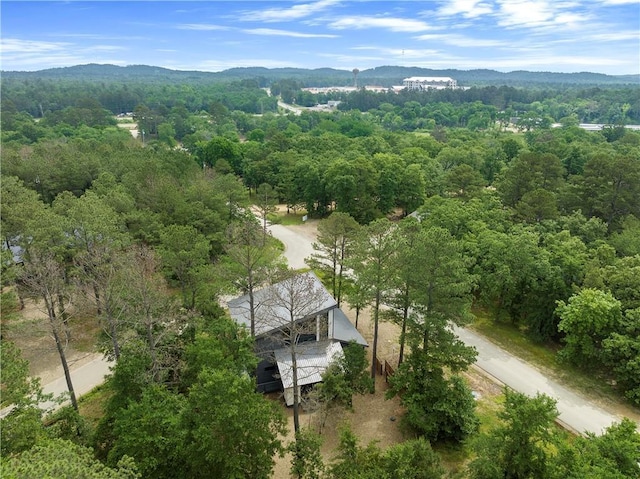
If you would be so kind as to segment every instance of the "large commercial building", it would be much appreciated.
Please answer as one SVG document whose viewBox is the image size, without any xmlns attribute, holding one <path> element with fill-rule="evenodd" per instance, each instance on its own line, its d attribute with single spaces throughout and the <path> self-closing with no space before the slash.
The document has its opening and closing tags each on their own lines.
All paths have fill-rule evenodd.
<svg viewBox="0 0 640 479">
<path fill-rule="evenodd" d="M 457 81 L 448 77 L 411 77 L 403 80 L 403 87 L 410 90 L 446 89 L 453 89 L 457 88 Z"/>
</svg>

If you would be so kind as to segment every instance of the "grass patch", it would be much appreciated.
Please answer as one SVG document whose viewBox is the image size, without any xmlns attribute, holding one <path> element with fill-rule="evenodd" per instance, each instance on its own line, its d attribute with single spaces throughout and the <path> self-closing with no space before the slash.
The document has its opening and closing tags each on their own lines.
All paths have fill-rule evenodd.
<svg viewBox="0 0 640 479">
<path fill-rule="evenodd" d="M 95 352 L 97 340 L 101 333 L 101 329 L 98 320 L 95 316 L 77 316 L 71 319 L 72 325 L 72 344 L 75 349 L 82 352 Z"/>
<path fill-rule="evenodd" d="M 557 359 L 557 346 L 534 342 L 526 336 L 525 332 L 513 325 L 505 322 L 494 321 L 490 315 L 485 310 L 474 310 L 476 319 L 470 328 L 482 334 L 498 345 L 517 356 L 525 361 L 553 370 L 559 366 Z"/>
<path fill-rule="evenodd" d="M 502 423 L 496 414 L 503 409 L 504 401 L 504 394 L 497 395 L 483 396 L 476 402 L 476 414 L 480 421 L 479 433 L 485 433 L 494 429 Z"/>
<path fill-rule="evenodd" d="M 299 225 L 304 223 L 303 217 L 308 214 L 304 211 L 299 211 L 295 213 L 287 213 L 285 212 L 270 214 L 268 216 L 269 221 L 276 224 L 280 224 L 286 226 L 295 225 Z"/>
<path fill-rule="evenodd" d="M 282 220 L 282 216 L 277 213 L 268 213 L 267 216 L 267 221 L 272 224 L 281 224 Z"/>
<path fill-rule="evenodd" d="M 471 456 L 471 450 L 469 442 L 467 441 L 462 443 L 442 442 L 432 444 L 433 450 L 437 453 L 440 458 L 442 465 L 448 473 L 448 477 L 461 477 L 458 475 L 463 472 Z"/>
<path fill-rule="evenodd" d="M 81 416 L 90 424 L 92 428 L 96 427 L 101 419 L 104 415 L 104 409 L 107 402 L 113 395 L 113 391 L 105 384 L 95 387 L 91 392 L 82 396 L 79 400 L 78 405 Z"/>
</svg>

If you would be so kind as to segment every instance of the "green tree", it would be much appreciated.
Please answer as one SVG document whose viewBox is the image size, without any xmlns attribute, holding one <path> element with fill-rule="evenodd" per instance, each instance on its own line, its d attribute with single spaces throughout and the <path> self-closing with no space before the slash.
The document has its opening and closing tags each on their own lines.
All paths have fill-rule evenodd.
<svg viewBox="0 0 640 479">
<path fill-rule="evenodd" d="M 441 464 L 440 458 L 436 452 L 432 450 L 431 446 L 428 441 L 423 438 L 417 438 L 400 443 L 389 448 L 385 453 L 385 469 L 390 479 L 402 479 L 406 478 L 423 479 L 438 479 L 445 476 L 445 471 Z"/>
<path fill-rule="evenodd" d="M 244 328 L 239 327 L 235 322 L 224 317 L 208 321 L 196 332 L 193 342 L 186 346 L 184 354 L 186 365 L 184 372 L 181 378 L 181 388 L 186 389 L 194 384 L 200 371 L 206 368 L 225 368 L 240 375 L 250 371 L 254 371 L 258 364 L 258 360 L 254 352 L 254 338 L 247 334 Z"/>
<path fill-rule="evenodd" d="M 416 163 L 411 163 L 399 173 L 398 182 L 400 186 L 396 195 L 396 205 L 402 209 L 402 216 L 404 217 L 414 211 L 422 205 L 426 197 L 426 190 L 427 188 L 425 174 L 422 167 Z"/>
<path fill-rule="evenodd" d="M 66 234 L 73 252 L 73 260 L 75 267 L 73 273 L 76 279 L 86 287 L 80 289 L 95 307 L 99 319 L 111 341 L 111 350 L 115 357 L 119 356 L 118 306 L 113 295 L 116 284 L 116 268 L 120 261 L 121 251 L 129 242 L 129 238 L 124 232 L 124 226 L 121 218 L 107 203 L 104 199 L 92 191 L 88 191 L 78 199 L 68 192 L 62 193 L 54 200 L 53 207 L 64 219 Z"/>
<path fill-rule="evenodd" d="M 515 208 L 519 217 L 526 222 L 531 223 L 538 223 L 544 220 L 554 219 L 559 215 L 555 194 L 544 189 L 537 189 L 535 190 L 526 192 L 518 203 Z"/>
<path fill-rule="evenodd" d="M 446 175 L 446 180 L 447 190 L 450 195 L 460 197 L 465 199 L 476 196 L 486 184 L 486 183 L 480 172 L 469 165 L 465 164 L 461 164 L 448 171 Z"/>
<path fill-rule="evenodd" d="M 198 157 L 201 163 L 205 164 L 210 167 L 214 167 L 219 160 L 224 159 L 232 166 L 234 173 L 241 174 L 241 160 L 240 151 L 238 143 L 221 136 L 216 136 L 206 143 L 199 145 L 198 152 Z"/>
<path fill-rule="evenodd" d="M 295 440 L 288 445 L 287 450 L 292 454 L 291 465 L 291 475 L 299 479 L 322 479 L 325 468 L 320 450 L 322 441 L 321 437 L 309 429 L 302 429 L 296 433 Z"/>
<path fill-rule="evenodd" d="M 161 242 L 160 254 L 164 268 L 169 278 L 175 280 L 179 286 L 182 294 L 183 306 L 190 309 L 194 307 L 197 288 L 197 270 L 208 263 L 210 251 L 210 244 L 206 237 L 198 232 L 193 226 L 170 225 L 162 231 L 160 236 Z"/>
<path fill-rule="evenodd" d="M 247 376 L 240 376 L 229 370 L 214 370 L 205 368 L 200 373 L 197 381 L 190 390 L 182 418 L 182 427 L 185 431 L 184 442 L 181 448 L 182 456 L 188 465 L 184 475 L 194 478 L 209 478 L 212 470 L 221 477 L 266 479 L 270 477 L 274 463 L 274 456 L 283 450 L 279 436 L 284 433 L 284 420 L 278 410 L 276 405 L 255 391 L 255 382 Z"/>
<path fill-rule="evenodd" d="M 228 219 L 231 220 L 240 214 L 241 209 L 248 205 L 248 198 L 246 189 L 239 178 L 231 174 L 225 174 L 223 175 L 216 175 L 212 182 L 212 187 L 217 194 L 223 197 L 228 209 L 229 214 Z"/>
<path fill-rule="evenodd" d="M 616 248 L 616 251 L 623 256 L 629 256 L 640 255 L 640 219 L 632 215 L 628 215 L 621 221 L 621 230 L 612 234 L 609 239 L 609 243 Z"/>
<path fill-rule="evenodd" d="M 529 302 L 535 296 L 523 294 L 527 291 L 538 291 L 551 275 L 548 252 L 541 247 L 539 234 L 527 228 L 513 228 L 507 233 L 500 231 L 483 228 L 476 235 L 473 241 L 468 244 L 476 261 L 474 271 L 477 275 L 480 299 L 494 310 L 495 317 L 499 319 L 506 313 L 511 321 L 515 324 L 522 320 L 529 312 Z"/>
<path fill-rule="evenodd" d="M 375 381 L 378 336 L 380 313 L 380 309 L 383 302 L 383 296 L 392 286 L 388 272 L 393 258 L 396 253 L 397 239 L 394 233 L 395 227 L 388 219 L 384 218 L 375 221 L 361 229 L 354 247 L 354 253 L 351 259 L 351 265 L 354 271 L 356 283 L 360 283 L 359 289 L 369 292 L 373 309 L 374 331 L 372 353 L 371 378 Z"/>
<path fill-rule="evenodd" d="M 407 324 L 417 286 L 416 282 L 419 271 L 415 266 L 415 255 L 417 243 L 422 228 L 419 222 L 414 218 L 410 217 L 403 220 L 396 231 L 398 238 L 397 253 L 394 257 L 392 269 L 397 286 L 395 291 L 390 292 L 388 302 L 390 309 L 386 313 L 392 321 L 400 322 L 399 354 L 398 364 L 403 363 L 406 337 Z"/>
<path fill-rule="evenodd" d="M 545 395 L 537 395 L 533 398 L 529 398 L 523 394 L 512 391 L 507 388 L 504 393 L 505 397 L 504 409 L 497 414 L 503 423 L 487 433 L 482 434 L 476 441 L 474 447 L 478 455 L 469 465 L 469 476 L 474 479 L 492 479 L 498 477 L 509 479 L 539 478 L 548 477 L 550 449 L 557 441 L 554 429 L 554 422 L 558 414 L 554 400 Z"/>
<path fill-rule="evenodd" d="M 602 358 L 602 343 L 610 334 L 619 330 L 622 323 L 622 315 L 620 302 L 609 293 L 594 289 L 584 289 L 570 298 L 567 303 L 560 301 L 557 308 L 557 314 L 561 319 L 557 329 L 565 334 L 564 340 L 565 345 L 560 353 L 560 357 L 568 361 L 578 364 L 597 364 Z"/>
<path fill-rule="evenodd" d="M 634 158 L 618 155 L 610 156 L 599 154 L 589 160 L 585 165 L 583 176 L 577 180 L 584 208 L 585 214 L 598 216 L 608 224 L 610 231 L 616 231 L 619 227 L 619 223 L 626 215 L 633 214 L 640 218 L 640 163 Z"/>
<path fill-rule="evenodd" d="M 341 432 L 337 456 L 329 469 L 328 478 L 333 479 L 439 479 L 444 477 L 445 471 L 440 462 L 439 456 L 432 450 L 429 442 L 421 438 L 406 441 L 390 447 L 383 451 L 373 442 L 365 447 L 360 446 L 354 433 L 345 427 Z"/>
<path fill-rule="evenodd" d="M 417 335 L 423 340 L 423 350 L 427 350 L 429 341 L 428 330 L 430 322 L 441 322 L 452 321 L 458 325 L 462 325 L 470 320 L 471 292 L 473 285 L 473 278 L 468 271 L 470 264 L 469 258 L 464 255 L 461 242 L 452 237 L 449 232 L 441 228 L 433 227 L 423 227 L 418 236 L 415 243 L 415 264 L 420 264 L 420 271 L 416 279 L 417 290 L 414 299 L 413 306 L 424 318 L 425 329 L 422 334 Z M 420 320 L 414 326 L 414 332 L 420 329 Z"/>
<path fill-rule="evenodd" d="M 368 364 L 364 348 L 353 341 L 343 349 L 344 355 L 335 362 L 330 365 L 323 375 L 323 379 L 322 383 L 318 385 L 320 399 L 326 406 L 328 410 L 332 405 L 337 405 L 352 409 L 353 394 L 362 394 L 370 390 L 372 385 L 372 381 L 367 372 Z"/>
<path fill-rule="evenodd" d="M 3 175 L 2 181 L 0 185 L 2 198 L 2 209 L 1 214 L 2 228 L 2 232 L 7 247 L 15 244 L 19 241 L 19 237 L 25 233 L 29 220 L 39 214 L 43 207 L 36 191 L 27 188 L 21 179 L 15 177 Z"/>
<path fill-rule="evenodd" d="M 367 285 L 357 281 L 347 280 L 345 283 L 344 292 L 344 296 L 351 308 L 355 309 L 356 316 L 355 317 L 355 327 L 358 328 L 359 313 L 371 303 L 372 297 Z"/>
<path fill-rule="evenodd" d="M 263 183 L 256 189 L 256 206 L 259 212 L 263 227 L 263 247 L 266 242 L 267 230 L 267 221 L 268 215 L 276 211 L 277 197 L 277 191 L 268 183 Z"/>
<path fill-rule="evenodd" d="M 264 236 L 254 216 L 248 213 L 229 226 L 227 230 L 227 241 L 225 250 L 230 261 L 229 263 L 223 263 L 224 274 L 229 280 L 240 282 L 235 285 L 248 295 L 249 299 L 250 330 L 251 336 L 255 336 L 256 307 L 254 294 L 257 288 L 264 284 L 281 266 L 278 261 L 280 253 L 271 242 L 264 243 Z"/>
<path fill-rule="evenodd" d="M 174 147 L 177 143 L 175 138 L 176 136 L 176 131 L 173 125 L 169 122 L 165 122 L 157 125 L 158 136 L 158 140 L 163 143 L 170 147 Z"/>
<path fill-rule="evenodd" d="M 424 227 L 417 236 L 414 249 L 414 264 L 421 264 L 415 278 L 415 292 L 412 303 L 412 311 L 407 322 L 407 337 L 411 352 L 390 380 L 391 387 L 387 394 L 391 396 L 399 395 L 407 411 L 406 420 L 411 427 L 431 440 L 448 439 L 461 440 L 476 430 L 478 424 L 474 414 L 475 403 L 470 390 L 457 374 L 467 368 L 475 359 L 476 352 L 462 343 L 450 329 L 449 322 L 463 324 L 470 319 L 470 312 L 472 279 L 468 271 L 468 261 L 462 253 L 462 245 L 442 228 Z"/>
<path fill-rule="evenodd" d="M 118 464 L 116 469 L 109 468 L 94 458 L 90 449 L 75 444 L 67 440 L 53 439 L 35 446 L 15 457 L 5 458 L 0 463 L 0 472 L 3 477 L 14 479 L 31 479 L 36 477 L 43 478 L 70 479 L 84 478 L 91 479 L 138 479 L 142 477 L 137 471 L 135 464 L 130 458 L 123 458 Z"/>
<path fill-rule="evenodd" d="M 116 417 L 113 427 L 115 441 L 108 455 L 108 464 L 114 467 L 126 456 L 133 458 L 141 475 L 146 478 L 166 479 L 183 477 L 185 462 L 180 452 L 184 441 L 184 432 L 180 428 L 180 416 L 186 400 L 181 396 L 171 392 L 158 385 L 151 385 L 143 391 L 139 401 L 131 401 L 127 408 L 121 410 Z"/>
<path fill-rule="evenodd" d="M 564 171 L 560 159 L 555 155 L 546 153 L 526 152 L 520 154 L 499 177 L 496 182 L 496 186 L 502 197 L 505 204 L 512 207 L 516 206 L 526 193 L 539 189 L 555 192 L 562 184 Z"/>
<path fill-rule="evenodd" d="M 341 301 L 344 272 L 348 256 L 358 230 L 359 225 L 349 214 L 340 212 L 333 212 L 329 217 L 320 221 L 318 225 L 317 242 L 313 242 L 313 249 L 317 252 L 311 256 L 313 267 L 319 269 L 327 275 L 332 287 L 332 294 L 340 307 Z"/>
<path fill-rule="evenodd" d="M 352 159 L 339 158 L 330 163 L 326 169 L 324 179 L 327 188 L 335 202 L 337 211 L 348 213 L 357 221 L 362 224 L 369 223 L 380 215 L 377 202 L 379 191 L 379 180 L 380 174 L 376 169 L 371 159 L 359 155 Z"/>
<path fill-rule="evenodd" d="M 401 184 L 401 174 L 406 166 L 404 160 L 398 155 L 390 153 L 375 153 L 373 156 L 373 162 L 378 178 L 377 208 L 381 213 L 385 214 L 389 213 L 398 202 L 398 196 L 401 190 L 410 185 Z"/>
<path fill-rule="evenodd" d="M 45 399 L 38 378 L 29 378 L 29 362 L 24 360 L 19 349 L 13 342 L 7 341 L 3 334 L 1 342 L 0 367 L 2 374 L 0 386 L 2 407 L 12 408 L 0 421 L 0 426 L 2 430 L 2 440 L 0 444 L 0 452 L 3 457 L 26 450 L 33 446 L 45 433 L 42 423 L 42 412 L 37 404 Z M 3 302 L 3 315 L 8 313 L 6 298 Z"/>
<path fill-rule="evenodd" d="M 640 308 L 627 310 L 621 327 L 618 332 L 613 332 L 602 342 L 604 362 L 609 366 L 614 373 L 617 384 L 624 389 L 626 397 L 636 404 L 640 404 Z"/>
<path fill-rule="evenodd" d="M 640 473 L 640 466 L 638 462 L 638 450 L 640 446 L 640 433 L 638 433 L 636 423 L 625 417 L 621 422 L 608 427 L 603 434 L 598 436 L 589 432 L 586 437 L 577 437 L 573 441 L 560 444 L 558 453 L 551 463 L 549 478 L 554 479 L 630 479 L 638 477 Z"/>
</svg>

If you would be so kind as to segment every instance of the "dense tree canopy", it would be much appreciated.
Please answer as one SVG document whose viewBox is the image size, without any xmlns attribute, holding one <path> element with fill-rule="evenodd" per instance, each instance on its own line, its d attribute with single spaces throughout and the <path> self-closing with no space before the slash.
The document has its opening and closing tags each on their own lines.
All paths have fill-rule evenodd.
<svg viewBox="0 0 640 479">
<path fill-rule="evenodd" d="M 99 464 L 89 450 L 60 440 L 47 441 L 32 394 L 38 392 L 12 344 L 2 337 L 3 402 L 17 407 L 3 422 L 2 471 L 12 477 L 78 477 L 209 477 L 211 469 L 226 477 L 270 477 L 284 422 L 269 400 L 255 393 L 253 339 L 225 318 L 217 300 L 223 293 L 250 293 L 279 276 L 280 252 L 264 228 L 276 202 L 320 220 L 316 261 L 336 299 L 359 310 L 371 305 L 375 322 L 372 373 L 375 367 L 379 320 L 391 319 L 401 325 L 402 362 L 391 382 L 391 394 L 400 395 L 411 430 L 431 440 L 462 440 L 476 433 L 475 400 L 460 374 L 475 357 L 452 333 L 450 323 L 466 323 L 472 310 L 509 323 L 532 338 L 562 346 L 561 357 L 597 373 L 637 404 L 640 400 L 640 349 L 639 310 L 640 134 L 622 126 L 640 120 L 637 87 L 612 88 L 491 86 L 445 91 L 376 93 L 363 89 L 318 95 L 303 90 L 305 79 L 257 77 L 209 83 L 198 75 L 186 82 L 148 72 L 127 82 L 21 77 L 2 78 L 2 193 L 3 285 L 44 302 L 63 365 L 72 314 L 98 320 L 103 350 L 118 362 L 108 383 L 105 413 L 92 438 Z M 557 440 L 548 427 L 556 412 L 547 397 L 527 399 L 509 391 L 499 427 L 480 438 L 470 470 L 473 477 L 634 477 L 637 473 L 637 435 L 626 421 L 597 437 L 579 438 L 568 444 Z M 353 435 L 344 434 L 336 460 L 326 468 L 327 477 L 443 477 L 441 467 L 427 440 L 409 441 L 385 450 L 373 445 L 360 447 Z M 367 389 L 362 356 L 348 354 L 327 379 L 327 395 L 348 406 L 353 392 Z M 302 434 L 293 447 L 296 474 L 318 477 L 318 443 Z M 341 100 L 338 109 L 278 115 L 277 95 L 301 105 Z M 610 125 L 598 133 L 579 129 L 579 122 L 601 122 Z M 262 211 L 262 226 L 246 210 L 251 202 Z M 120 126 L 137 127 L 138 138 Z M 3 295 L 3 332 L 8 321 Z"/>
</svg>

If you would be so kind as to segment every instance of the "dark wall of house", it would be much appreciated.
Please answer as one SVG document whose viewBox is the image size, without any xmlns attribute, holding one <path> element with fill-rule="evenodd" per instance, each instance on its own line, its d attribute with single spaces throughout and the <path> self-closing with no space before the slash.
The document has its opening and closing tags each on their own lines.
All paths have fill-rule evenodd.
<svg viewBox="0 0 640 479">
<path fill-rule="evenodd" d="M 271 356 L 266 359 L 263 359 L 258 365 L 256 371 L 257 390 L 263 393 L 267 393 L 279 391 L 282 391 L 283 387 L 282 382 L 279 377 L 273 377 L 279 375 L 279 371 L 274 358 Z"/>
</svg>

